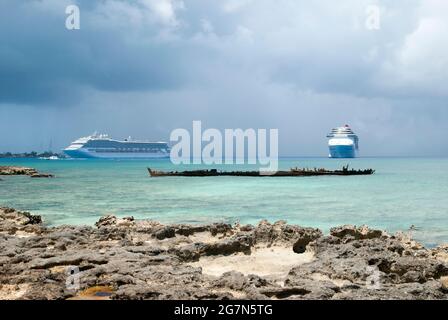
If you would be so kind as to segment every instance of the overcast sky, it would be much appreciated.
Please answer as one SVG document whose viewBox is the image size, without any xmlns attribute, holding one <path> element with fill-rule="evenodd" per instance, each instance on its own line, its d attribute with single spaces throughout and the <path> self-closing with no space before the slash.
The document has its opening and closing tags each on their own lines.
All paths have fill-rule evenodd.
<svg viewBox="0 0 448 320">
<path fill-rule="evenodd" d="M 448 0 L 377 1 L 373 0 L 221 0 L 217 1 L 205 0 L 0 0 L 0 152 L 48 149 L 51 140 L 55 152 L 75 139 L 98 130 L 119 138 L 130 136 L 143 139 L 168 140 L 171 129 L 191 127 L 193 120 L 201 120 L 205 128 L 279 128 L 280 155 L 324 156 L 328 154 L 325 136 L 331 128 L 348 123 L 359 136 L 361 156 L 448 155 Z M 76 3 L 80 9 L 81 30 L 67 30 L 65 8 Z M 380 28 L 372 30 L 366 27 L 369 4 L 380 7 Z"/>
</svg>

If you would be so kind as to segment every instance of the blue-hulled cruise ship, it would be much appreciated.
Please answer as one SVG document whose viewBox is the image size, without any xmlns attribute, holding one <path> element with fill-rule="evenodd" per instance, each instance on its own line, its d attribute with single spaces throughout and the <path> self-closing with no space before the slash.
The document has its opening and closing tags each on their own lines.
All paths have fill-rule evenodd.
<svg viewBox="0 0 448 320">
<path fill-rule="evenodd" d="M 352 130 L 348 124 L 344 126 L 335 128 L 327 135 L 328 140 L 329 154 L 329 158 L 355 158 L 358 148 L 358 137 Z"/>
<path fill-rule="evenodd" d="M 165 142 L 153 142 L 132 140 L 129 136 L 129 138 L 121 141 L 112 139 L 108 135 L 96 133 L 90 136 L 80 138 L 71 143 L 72 144 L 62 151 L 71 158 L 91 158 L 120 159 L 127 158 L 131 159 L 138 158 L 164 158 L 169 157 L 169 145 Z"/>
</svg>

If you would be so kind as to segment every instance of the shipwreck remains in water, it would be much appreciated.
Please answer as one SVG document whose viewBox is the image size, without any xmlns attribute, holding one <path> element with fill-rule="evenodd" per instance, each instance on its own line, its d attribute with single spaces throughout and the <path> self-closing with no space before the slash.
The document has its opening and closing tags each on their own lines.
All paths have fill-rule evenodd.
<svg viewBox="0 0 448 320">
<path fill-rule="evenodd" d="M 179 171 L 162 171 L 152 170 L 151 168 L 147 168 L 150 176 L 153 177 L 176 176 L 189 177 L 199 177 L 222 176 L 237 176 L 260 177 L 292 177 L 315 176 L 337 175 L 338 176 L 365 175 L 371 175 L 376 171 L 372 169 L 359 170 L 349 169 L 347 165 L 342 168 L 342 170 L 330 170 L 322 168 L 315 168 L 311 169 L 305 168 L 292 168 L 288 171 L 279 171 L 268 173 L 260 171 L 218 171 L 217 169 L 203 170 Z"/>
</svg>

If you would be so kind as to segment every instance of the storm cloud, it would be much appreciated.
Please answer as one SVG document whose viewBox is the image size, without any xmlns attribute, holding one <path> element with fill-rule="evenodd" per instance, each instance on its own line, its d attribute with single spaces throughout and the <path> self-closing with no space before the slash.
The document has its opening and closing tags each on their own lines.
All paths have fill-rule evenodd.
<svg viewBox="0 0 448 320">
<path fill-rule="evenodd" d="M 228 0 L 218 1 L 196 0 L 77 0 L 2 0 L 0 7 L 0 151 L 43 150 L 52 139 L 54 149 L 61 148 L 77 137 L 99 130 L 120 137 L 132 136 L 159 140 L 168 139 L 170 131 L 179 127 L 190 128 L 192 120 L 202 120 L 205 127 L 226 128 L 279 128 L 280 155 L 326 156 L 325 134 L 333 127 L 347 123 L 360 135 L 361 155 L 448 155 L 448 148 L 445 140 L 448 117 L 448 3 L 442 0 L 380 1 L 369 0 L 318 1 L 284 0 Z M 65 8 L 71 4 L 79 5 L 81 15 L 81 30 L 67 30 Z M 380 9 L 380 28 L 373 30 L 366 27 L 368 8 L 373 5 Z"/>
</svg>

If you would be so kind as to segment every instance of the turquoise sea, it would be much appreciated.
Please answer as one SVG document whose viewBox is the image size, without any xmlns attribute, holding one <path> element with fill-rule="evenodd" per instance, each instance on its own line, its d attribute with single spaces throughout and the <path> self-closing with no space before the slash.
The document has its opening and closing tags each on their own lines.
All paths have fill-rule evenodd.
<svg viewBox="0 0 448 320">
<path fill-rule="evenodd" d="M 290 223 L 321 228 L 326 231 L 333 226 L 344 224 L 365 224 L 390 231 L 408 230 L 411 225 L 417 226 L 412 236 L 430 246 L 448 242 L 448 158 L 362 158 L 341 160 L 322 158 L 285 158 L 280 160 L 280 169 L 294 167 L 322 167 L 335 169 L 347 164 L 356 169 L 372 168 L 377 170 L 373 176 L 327 177 L 260 177 L 199 177 L 193 178 L 177 177 L 149 178 L 146 167 L 164 170 L 178 170 L 198 168 L 198 166 L 181 167 L 172 165 L 169 160 L 50 160 L 24 159 L 0 159 L 0 165 L 20 165 L 33 167 L 56 175 L 55 179 L 35 179 L 19 176 L 2 176 L 0 183 L 0 206 L 8 206 L 42 215 L 47 225 L 74 224 L 93 224 L 101 216 L 107 214 L 154 219 L 163 222 L 201 223 L 222 221 L 229 222 L 255 223 L 262 219 L 273 221 L 283 219 Z M 248 166 L 234 166 L 222 165 L 224 170 L 252 169 Z"/>
</svg>

